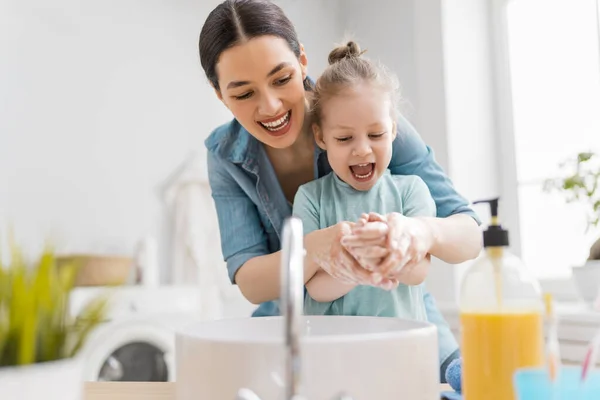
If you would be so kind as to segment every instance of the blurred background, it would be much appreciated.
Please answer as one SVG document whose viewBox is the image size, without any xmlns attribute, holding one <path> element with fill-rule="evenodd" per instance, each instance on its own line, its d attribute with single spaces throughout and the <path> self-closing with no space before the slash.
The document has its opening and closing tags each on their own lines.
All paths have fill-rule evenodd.
<svg viewBox="0 0 600 400">
<path fill-rule="evenodd" d="M 215 96 L 200 67 L 197 45 L 198 35 L 205 18 L 219 0 L 109 0 L 98 2 L 79 0 L 0 0 L 0 233 L 11 226 L 27 254 L 36 255 L 49 239 L 60 254 L 81 256 L 90 270 L 73 294 L 73 310 L 103 288 L 103 278 L 94 277 L 94 270 L 110 271 L 126 283 L 117 292 L 109 321 L 95 332 L 87 348 L 86 380 L 170 380 L 173 376 L 173 328 L 194 318 L 249 315 L 253 308 L 228 281 L 221 255 L 217 224 L 206 176 L 204 138 L 232 116 Z M 326 65 L 329 51 L 344 38 L 352 37 L 374 58 L 380 59 L 400 76 L 404 100 L 402 112 L 413 123 L 462 194 L 471 201 L 500 195 L 501 221 L 510 231 L 512 249 L 542 282 L 542 286 L 563 301 L 562 312 L 567 322 L 561 336 L 564 359 L 576 361 L 583 357 L 584 347 L 600 319 L 588 306 L 600 287 L 600 267 L 589 260 L 591 247 L 600 237 L 598 226 L 587 227 L 590 210 L 583 201 L 566 204 L 563 194 L 543 191 L 545 180 L 572 174 L 571 165 L 559 166 L 583 152 L 596 152 L 596 174 L 600 150 L 600 14 L 597 0 L 278 0 L 295 25 L 308 54 L 310 75 L 316 78 Z M 458 336 L 456 293 L 465 265 L 451 266 L 436 260 L 427 284 Z M 477 206 L 476 210 L 487 224 L 490 210 Z"/>
</svg>

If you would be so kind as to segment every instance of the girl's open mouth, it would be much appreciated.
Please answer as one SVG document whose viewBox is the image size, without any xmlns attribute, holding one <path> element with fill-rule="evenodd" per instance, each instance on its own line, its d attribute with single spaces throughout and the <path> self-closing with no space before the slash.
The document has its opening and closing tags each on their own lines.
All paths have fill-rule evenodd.
<svg viewBox="0 0 600 400">
<path fill-rule="evenodd" d="M 288 132 L 291 125 L 291 115 L 292 113 L 290 109 L 283 115 L 270 120 L 262 121 L 258 121 L 259 125 L 272 136 L 281 136 Z"/>
<path fill-rule="evenodd" d="M 369 180 L 373 177 L 375 169 L 375 163 L 364 163 L 362 164 L 353 165 L 349 167 L 354 178 L 355 179 L 360 182 L 365 182 Z"/>
</svg>

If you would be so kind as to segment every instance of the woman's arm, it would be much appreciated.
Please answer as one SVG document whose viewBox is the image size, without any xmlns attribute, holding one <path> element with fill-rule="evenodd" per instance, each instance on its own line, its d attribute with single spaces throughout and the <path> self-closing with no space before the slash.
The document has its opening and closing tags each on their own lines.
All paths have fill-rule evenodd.
<svg viewBox="0 0 600 400">
<path fill-rule="evenodd" d="M 229 169 L 236 167 L 209 152 L 207 156 L 209 181 L 218 219 L 222 253 L 228 269 L 229 277 L 232 283 L 237 284 L 244 297 L 253 304 L 257 304 L 278 299 L 281 291 L 280 280 L 281 251 L 269 252 L 267 236 L 260 220 L 258 208 L 233 177 Z M 338 236 L 337 227 L 313 232 L 305 237 L 305 246 L 311 257 L 306 257 L 304 277 L 306 283 L 320 268 L 314 260 L 332 253 L 331 243 Z"/>
<path fill-rule="evenodd" d="M 267 237 L 261 222 L 256 206 L 235 180 L 230 170 L 236 167 L 208 152 L 208 171 L 209 181 L 218 219 L 222 253 L 227 265 L 230 281 L 237 285 L 246 299 L 252 303 L 257 304 L 278 299 L 281 291 L 280 280 L 281 251 L 269 253 Z M 305 284 L 322 267 L 335 276 L 336 270 L 356 269 L 356 276 L 368 278 L 368 273 L 362 269 L 341 245 L 340 240 L 343 234 L 349 230 L 348 224 L 340 223 L 328 228 L 317 230 L 305 235 L 304 243 L 307 254 L 305 258 L 304 278 Z"/>
<path fill-rule="evenodd" d="M 425 231 L 431 236 L 428 253 L 448 263 L 460 263 L 477 257 L 481 249 L 482 243 L 482 236 L 477 222 L 470 216 L 466 214 L 456 214 L 443 218 L 437 218 L 437 207 L 428 187 L 419 176 L 410 176 L 406 177 L 394 176 L 396 182 L 411 182 L 404 185 L 407 189 L 404 202 L 405 206 L 404 215 L 408 217 L 414 217 L 424 222 L 427 228 Z"/>
<path fill-rule="evenodd" d="M 482 245 L 482 235 L 478 224 L 471 216 L 464 214 L 455 214 L 445 218 L 423 217 L 418 217 L 429 227 L 432 237 L 432 244 L 430 250 L 430 254 L 448 263 L 457 264 L 477 257 L 481 251 Z"/>
<path fill-rule="evenodd" d="M 307 254 L 305 263 L 311 266 L 311 272 L 313 267 L 318 266 L 316 274 L 305 281 L 308 292 L 313 292 L 313 299 L 320 301 L 331 301 L 340 297 L 347 293 L 350 289 L 358 284 L 371 283 L 371 273 L 360 266 L 356 260 L 342 244 L 342 237 L 350 234 L 354 223 L 346 222 L 341 222 L 330 227 L 321 229 L 321 215 L 318 184 L 316 183 L 304 185 L 299 188 L 294 198 L 293 207 L 293 215 L 301 220 L 305 235 L 305 247 Z M 330 300 L 320 300 L 326 298 Z"/>
<path fill-rule="evenodd" d="M 235 281 L 246 299 L 255 304 L 278 299 L 280 295 L 280 280 L 281 250 L 274 253 L 250 258 L 240 267 L 235 275 Z M 332 266 L 349 256 L 342 253 L 346 249 L 342 249 L 340 243 L 341 231 L 340 226 L 336 225 L 331 227 L 315 231 L 305 235 L 304 242 L 306 253 L 304 268 L 304 280 L 305 284 L 320 270 L 319 262 Z M 353 260 L 345 260 L 352 263 Z"/>
<path fill-rule="evenodd" d="M 306 283 L 306 289 L 311 298 L 319 302 L 331 302 L 345 295 L 357 285 L 353 284 L 348 284 L 334 278 L 322 269 L 317 271 L 315 275 Z"/>
<path fill-rule="evenodd" d="M 469 202 L 456 191 L 451 180 L 436 161 L 432 150 L 427 146 L 411 124 L 405 119 L 401 117 L 397 123 L 398 134 L 393 144 L 393 154 L 389 169 L 393 175 L 419 175 L 426 184 L 435 202 L 437 211 L 437 218 L 424 218 L 432 237 L 431 254 L 447 263 L 460 263 L 474 258 L 479 254 L 482 244 L 481 233 L 478 226 L 480 221 L 477 215 L 469 206 Z"/>
</svg>

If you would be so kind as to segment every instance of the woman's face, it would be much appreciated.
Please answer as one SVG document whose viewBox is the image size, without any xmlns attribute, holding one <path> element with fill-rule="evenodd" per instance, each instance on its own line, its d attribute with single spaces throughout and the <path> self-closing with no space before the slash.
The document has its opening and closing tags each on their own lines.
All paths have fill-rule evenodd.
<svg viewBox="0 0 600 400">
<path fill-rule="evenodd" d="M 285 40 L 274 36 L 260 36 L 226 50 L 220 55 L 216 68 L 220 90 L 217 94 L 224 104 L 230 109 L 234 116 L 250 134 L 268 146 L 281 149 L 293 145 L 302 130 L 305 113 L 305 92 L 303 82 L 306 77 L 307 60 L 302 47 L 299 59 L 292 52 Z"/>
</svg>

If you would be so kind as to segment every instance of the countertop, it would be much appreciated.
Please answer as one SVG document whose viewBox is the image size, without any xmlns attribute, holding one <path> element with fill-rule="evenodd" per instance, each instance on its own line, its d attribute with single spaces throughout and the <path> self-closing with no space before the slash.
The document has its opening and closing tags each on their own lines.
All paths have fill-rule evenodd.
<svg viewBox="0 0 600 400">
<path fill-rule="evenodd" d="M 164 383 L 158 382 L 86 382 L 84 390 L 84 400 L 175 400 L 175 383 L 171 382 Z M 449 386 L 445 384 L 441 384 L 440 391 L 451 390 Z"/>
</svg>

